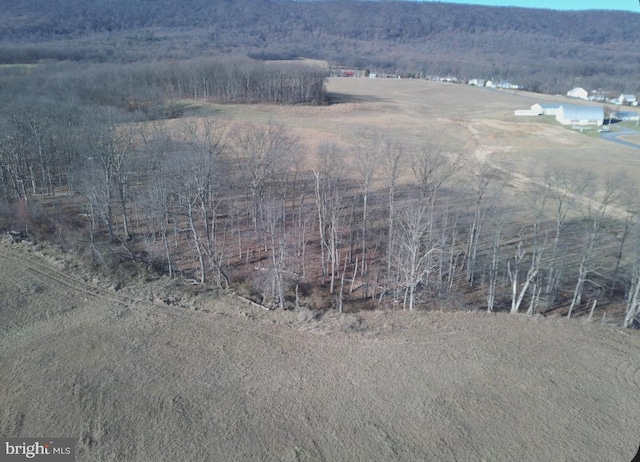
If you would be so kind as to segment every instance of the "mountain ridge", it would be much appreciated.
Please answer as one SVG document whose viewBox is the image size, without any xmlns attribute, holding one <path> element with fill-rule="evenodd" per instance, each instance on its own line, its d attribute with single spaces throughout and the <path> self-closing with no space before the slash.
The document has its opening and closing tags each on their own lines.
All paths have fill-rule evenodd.
<svg viewBox="0 0 640 462">
<path fill-rule="evenodd" d="M 108 48 L 110 57 L 100 59 L 127 61 L 142 59 L 180 59 L 233 53 L 285 58 L 300 56 L 327 60 L 330 64 L 366 68 L 403 75 L 428 74 L 454 74 L 462 78 L 502 78 L 517 81 L 533 91 L 558 92 L 567 86 L 610 87 L 629 92 L 640 91 L 640 83 L 630 80 L 640 73 L 640 14 L 617 11 L 573 11 L 468 5 L 439 2 L 386 1 L 278 0 L 218 1 L 189 0 L 182 2 L 163 0 L 109 1 L 85 0 L 81 2 L 27 0 L 7 5 L 0 23 L 0 46 L 4 50 L 23 47 L 67 47 L 88 49 L 87 41 L 102 49 Z M 7 61 L 0 51 L 0 63 Z"/>
</svg>

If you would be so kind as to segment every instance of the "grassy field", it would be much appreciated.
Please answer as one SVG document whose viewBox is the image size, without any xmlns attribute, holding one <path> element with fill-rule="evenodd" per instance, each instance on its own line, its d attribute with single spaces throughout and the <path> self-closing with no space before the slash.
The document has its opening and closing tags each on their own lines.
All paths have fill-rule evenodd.
<svg viewBox="0 0 640 462">
<path fill-rule="evenodd" d="M 379 311 L 340 315 L 331 310 L 321 315 L 308 310 L 265 312 L 229 294 L 199 293 L 175 281 L 158 278 L 115 289 L 110 282 L 94 278 L 72 259 L 47 247 L 0 241 L 0 437 L 52 436 L 77 438 L 77 461 L 260 461 L 416 461 L 630 461 L 640 445 L 640 334 L 608 325 L 551 317 L 440 311 L 421 312 Z M 276 120 L 294 130 L 311 153 L 325 139 L 348 145 L 358 130 L 372 130 L 418 143 L 430 141 L 520 173 L 505 180 L 518 186 L 533 168 L 582 166 L 602 175 L 622 169 L 640 180 L 638 151 L 574 132 L 543 118 L 515 118 L 512 111 L 531 106 L 543 96 L 497 92 L 464 86 L 418 81 L 332 78 L 327 85 L 335 104 L 327 106 L 225 106 L 205 104 L 198 110 L 229 122 Z"/>
<path fill-rule="evenodd" d="M 327 106 L 222 105 L 202 104 L 200 112 L 222 120 L 261 123 L 274 120 L 294 130 L 311 153 L 321 141 L 332 141 L 348 145 L 359 132 L 368 130 L 415 145 L 433 143 L 527 174 L 534 168 L 539 171 L 547 167 L 572 169 L 578 166 L 593 171 L 602 176 L 623 171 L 640 180 L 640 157 L 637 149 L 626 147 L 592 136 L 562 126 L 549 116 L 532 117 L 514 117 L 514 110 L 528 108 L 537 102 L 564 102 L 576 105 L 576 101 L 564 97 L 512 91 L 501 91 L 454 84 L 415 80 L 351 78 L 330 78 L 327 87 L 332 104 Z"/>
</svg>

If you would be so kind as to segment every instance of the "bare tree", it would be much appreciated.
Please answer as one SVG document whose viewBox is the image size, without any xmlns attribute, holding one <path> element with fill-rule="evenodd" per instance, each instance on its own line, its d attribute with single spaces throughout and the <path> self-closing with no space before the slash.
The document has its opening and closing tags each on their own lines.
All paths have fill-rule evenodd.
<svg viewBox="0 0 640 462">
<path fill-rule="evenodd" d="M 299 148 L 297 139 L 282 125 L 274 122 L 269 122 L 266 126 L 252 125 L 245 125 L 236 130 L 232 137 L 234 141 L 233 146 L 240 171 L 244 173 L 251 198 L 251 204 L 250 211 L 253 223 L 254 229 L 258 230 L 258 224 L 264 220 L 264 205 L 269 187 L 274 187 L 293 163 L 293 159 Z"/>
<path fill-rule="evenodd" d="M 204 284 L 207 280 L 207 266 L 217 272 L 217 284 L 228 286 L 229 280 L 222 267 L 221 257 L 218 253 L 215 238 L 215 230 L 216 210 L 220 203 L 225 173 L 224 164 L 220 158 L 226 147 L 226 133 L 224 127 L 207 120 L 203 125 L 187 124 L 183 127 L 184 150 L 181 158 L 174 160 L 174 188 L 180 200 L 179 204 L 186 218 L 188 229 L 191 235 L 198 263 L 199 283 Z"/>
<path fill-rule="evenodd" d="M 623 217 L 617 221 L 623 227 L 616 236 L 619 244 L 616 256 L 616 261 L 612 277 L 610 295 L 613 297 L 618 281 L 620 269 L 628 239 L 638 219 L 640 208 L 639 192 L 634 182 L 625 174 L 620 185 L 623 191 L 620 195 L 618 211 Z"/>
<path fill-rule="evenodd" d="M 433 268 L 429 263 L 433 253 L 439 250 L 439 243 L 431 240 L 428 235 L 431 225 L 428 220 L 433 216 L 429 213 L 429 205 L 422 200 L 405 206 L 398 219 L 398 230 L 397 237 L 398 241 L 397 262 L 398 267 L 403 276 L 404 296 L 404 308 L 412 311 L 415 307 L 416 291 L 420 285 L 426 282 L 429 273 Z"/>
<path fill-rule="evenodd" d="M 524 247 L 524 236 L 520 234 L 517 246 L 513 260 L 513 264 L 508 263 L 508 273 L 512 288 L 512 293 L 511 295 L 512 301 L 510 313 L 514 314 L 519 312 L 519 308 L 530 285 L 535 279 L 538 273 L 543 252 L 545 246 L 541 246 L 534 241 L 530 265 L 523 283 L 520 282 L 520 275 L 522 262 L 526 254 Z M 532 298 L 535 298 L 535 288 Z"/>
<path fill-rule="evenodd" d="M 477 250 L 481 231 L 490 202 L 486 200 L 490 186 L 495 176 L 494 168 L 489 164 L 485 162 L 479 165 L 475 175 L 475 181 L 471 183 L 470 197 L 474 200 L 471 204 L 471 221 L 469 225 L 469 230 L 466 254 L 466 278 L 470 285 L 473 287 L 476 268 Z"/>
<path fill-rule="evenodd" d="M 385 145 L 385 157 L 384 168 L 387 175 L 388 183 L 388 197 L 389 201 L 388 210 L 387 256 L 387 271 L 391 271 L 392 259 L 392 254 L 394 246 L 394 232 L 395 204 L 396 200 L 395 198 L 397 182 L 404 169 L 406 162 L 406 148 L 399 143 L 394 143 L 387 141 Z"/>
<path fill-rule="evenodd" d="M 135 134 L 131 126 L 122 123 L 121 115 L 115 110 L 102 110 L 94 121 L 89 121 L 84 128 L 84 133 L 88 141 L 87 150 L 84 154 L 84 164 L 85 174 L 93 178 L 90 194 L 101 204 L 101 215 L 106 224 L 110 240 L 122 240 L 116 232 L 114 218 L 114 206 L 120 208 L 123 230 L 125 239 L 131 239 L 133 235 L 130 224 L 128 209 L 128 191 L 130 176 L 127 163 L 135 142 Z"/>
<path fill-rule="evenodd" d="M 314 170 L 315 184 L 315 196 L 321 247 L 322 271 L 323 275 L 330 275 L 330 294 L 333 294 L 336 277 L 339 269 L 339 258 L 340 236 L 342 229 L 344 202 L 344 190 L 343 181 L 344 169 L 342 160 L 343 154 L 335 144 L 324 144 L 319 147 L 317 152 L 318 162 L 318 168 Z"/>
<path fill-rule="evenodd" d="M 526 209 L 531 212 L 530 218 L 531 222 L 530 267 L 528 271 L 526 281 L 528 281 L 531 288 L 531 293 L 529 305 L 527 312 L 528 316 L 534 314 L 538 308 L 539 297 L 543 288 L 543 278 L 541 275 L 541 267 L 542 257 L 546 249 L 548 237 L 548 232 L 543 231 L 543 223 L 546 217 L 548 203 L 549 201 L 549 188 L 539 182 L 534 173 L 530 175 L 531 180 L 526 191 L 527 205 Z M 518 297 L 518 302 L 511 307 L 517 311 L 527 290 L 521 292 L 521 296 Z"/>
<path fill-rule="evenodd" d="M 367 273 L 366 266 L 367 235 L 369 215 L 369 200 L 373 181 L 380 167 L 384 154 L 383 148 L 384 144 L 384 140 L 377 134 L 371 132 L 367 132 L 360 135 L 355 144 L 355 168 L 358 175 L 358 183 L 360 187 L 361 195 L 363 201 L 361 229 L 361 275 L 365 278 Z"/>
<path fill-rule="evenodd" d="M 633 324 L 640 321 L 640 232 L 639 225 L 637 222 L 633 229 L 633 245 L 630 253 L 631 263 L 631 269 L 629 279 L 629 290 L 626 298 L 625 315 L 622 325 L 625 328 L 633 327 Z"/>
<path fill-rule="evenodd" d="M 585 284 L 587 282 L 597 285 L 595 282 L 589 279 L 591 274 L 595 271 L 597 265 L 594 266 L 594 255 L 602 231 L 602 227 L 605 223 L 615 205 L 619 200 L 619 196 L 622 191 L 621 185 L 625 183 L 621 175 L 616 175 L 605 180 L 605 187 L 598 198 L 590 199 L 586 201 L 586 215 L 585 223 L 586 241 L 584 246 L 581 246 L 582 253 L 578 271 L 578 275 L 571 303 L 567 317 L 570 317 L 574 308 L 580 305 Z"/>
<path fill-rule="evenodd" d="M 415 177 L 420 187 L 421 197 L 425 198 L 430 197 L 431 201 L 435 202 L 438 193 L 443 184 L 459 172 L 463 165 L 463 157 L 458 153 L 454 153 L 448 152 L 444 147 L 432 144 L 425 144 L 414 152 L 411 167 Z"/>
<path fill-rule="evenodd" d="M 284 207 L 280 204 L 272 202 L 266 205 L 266 226 L 270 244 L 271 261 L 272 289 L 272 295 L 281 309 L 285 308 L 284 276 L 286 271 L 287 241 L 286 220 L 284 214 Z"/>
<path fill-rule="evenodd" d="M 556 292 L 562 272 L 562 267 L 560 259 L 560 246 L 563 233 L 567 220 L 571 213 L 575 213 L 576 206 L 581 200 L 595 181 L 592 174 L 579 169 L 571 171 L 557 170 L 546 173 L 544 183 L 549 192 L 549 196 L 555 211 L 555 226 L 553 242 L 547 270 L 547 281 L 545 292 L 547 311 L 555 304 Z"/>
<path fill-rule="evenodd" d="M 492 250 L 491 260 L 489 264 L 489 286 L 486 294 L 487 298 L 487 311 L 491 313 L 494 309 L 499 274 L 500 258 L 500 250 L 502 246 L 502 233 L 504 225 L 504 221 L 500 220 L 496 225 Z"/>
</svg>

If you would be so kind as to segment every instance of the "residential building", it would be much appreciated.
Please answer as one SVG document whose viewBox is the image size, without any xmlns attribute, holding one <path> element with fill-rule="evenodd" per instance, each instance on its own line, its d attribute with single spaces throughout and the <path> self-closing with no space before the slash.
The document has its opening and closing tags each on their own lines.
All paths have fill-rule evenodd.
<svg viewBox="0 0 640 462">
<path fill-rule="evenodd" d="M 587 100 L 589 96 L 589 93 L 584 89 L 580 87 L 576 87 L 566 93 L 568 97 L 580 99 Z"/>
</svg>

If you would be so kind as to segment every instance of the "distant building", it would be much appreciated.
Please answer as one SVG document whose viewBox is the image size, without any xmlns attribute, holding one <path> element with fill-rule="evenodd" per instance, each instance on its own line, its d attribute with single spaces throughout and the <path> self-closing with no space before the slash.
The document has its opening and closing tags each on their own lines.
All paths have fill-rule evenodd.
<svg viewBox="0 0 640 462">
<path fill-rule="evenodd" d="M 541 115 L 540 113 L 534 110 L 515 110 L 514 113 L 515 116 L 537 116 Z"/>
<path fill-rule="evenodd" d="M 611 117 L 618 120 L 623 121 L 639 121 L 640 119 L 640 113 L 636 112 L 628 111 L 619 111 L 611 114 Z"/>
<path fill-rule="evenodd" d="M 626 105 L 637 105 L 637 99 L 635 95 L 629 94 L 622 94 L 616 99 L 615 104 Z"/>
<path fill-rule="evenodd" d="M 566 93 L 568 97 L 580 99 L 587 100 L 589 96 L 589 93 L 584 89 L 580 87 L 576 87 Z"/>
<path fill-rule="evenodd" d="M 495 86 L 502 89 L 514 89 L 516 90 L 520 88 L 520 86 L 515 84 L 510 83 L 506 81 L 502 81 Z"/>
<path fill-rule="evenodd" d="M 585 126 L 594 125 L 599 126 L 603 125 L 604 117 L 604 110 L 602 106 L 587 106 L 562 104 L 556 114 L 556 120 L 563 125 L 570 125 Z"/>
<path fill-rule="evenodd" d="M 551 115 L 555 116 L 560 108 L 561 104 L 557 103 L 537 103 L 531 106 L 531 111 L 536 112 L 541 115 Z"/>
<path fill-rule="evenodd" d="M 587 98 L 591 101 L 598 102 L 604 102 L 608 100 L 613 96 L 611 91 L 606 90 L 602 89 L 591 90 L 589 97 Z"/>
<path fill-rule="evenodd" d="M 468 84 L 473 86 L 484 87 L 485 85 L 485 81 L 482 79 L 473 79 L 469 80 Z"/>
</svg>

